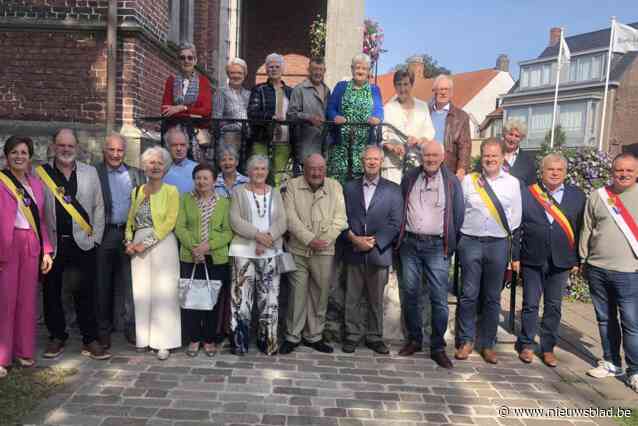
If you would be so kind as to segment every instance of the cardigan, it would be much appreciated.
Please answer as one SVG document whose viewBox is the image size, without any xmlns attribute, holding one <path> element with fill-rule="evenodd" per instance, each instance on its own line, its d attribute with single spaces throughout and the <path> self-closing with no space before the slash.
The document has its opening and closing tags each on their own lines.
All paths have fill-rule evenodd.
<svg viewBox="0 0 638 426">
<path fill-rule="evenodd" d="M 235 234 L 231 243 L 245 245 L 254 240 L 258 230 L 252 223 L 252 216 L 248 191 L 244 185 L 234 188 L 232 192 L 230 214 L 230 224 L 232 229 Z M 272 206 L 269 213 L 271 216 L 271 225 L 269 232 L 272 237 L 274 248 L 282 248 L 283 236 L 287 229 L 287 218 L 282 198 L 280 193 L 276 188 L 270 187 L 272 193 L 271 198 Z"/>
<path fill-rule="evenodd" d="M 201 228 L 201 211 L 195 198 L 192 193 L 185 193 L 181 196 L 180 207 L 175 232 L 181 245 L 180 250 L 180 260 L 184 262 L 193 263 L 192 248 L 201 243 L 200 226 Z M 213 264 L 224 264 L 228 263 L 228 255 L 229 245 L 233 235 L 230 226 L 230 199 L 217 196 L 215 208 L 208 224 L 209 232 L 208 231 L 209 238 L 208 243 L 213 262 Z"/>
<path fill-rule="evenodd" d="M 203 118 L 210 118 L 212 111 L 212 91 L 210 83 L 208 79 L 202 75 L 199 75 L 199 91 L 197 99 L 195 103 L 190 105 L 186 105 L 187 109 L 172 116 L 171 118 L 188 118 L 192 115 L 197 115 Z M 170 75 L 165 82 L 162 105 L 173 105 L 173 88 L 175 77 Z"/>
<path fill-rule="evenodd" d="M 150 195 L 151 212 L 153 223 L 153 228 L 154 234 L 157 240 L 163 240 L 175 227 L 179 209 L 179 192 L 175 186 L 167 184 L 162 184 L 159 191 Z M 145 184 L 133 189 L 131 196 L 131 205 L 126 226 L 125 237 L 126 241 L 132 241 L 133 237 L 135 218 L 137 212 L 145 197 L 144 190 Z"/>
</svg>

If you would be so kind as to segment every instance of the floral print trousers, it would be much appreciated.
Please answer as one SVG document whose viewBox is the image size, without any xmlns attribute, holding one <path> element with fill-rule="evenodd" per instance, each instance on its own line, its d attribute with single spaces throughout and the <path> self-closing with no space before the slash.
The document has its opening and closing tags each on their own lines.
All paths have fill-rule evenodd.
<svg viewBox="0 0 638 426">
<path fill-rule="evenodd" d="M 239 354 L 247 352 L 249 344 L 253 304 L 257 305 L 258 314 L 257 345 L 262 352 L 268 355 L 275 355 L 278 350 L 278 301 L 280 282 L 280 276 L 276 269 L 276 258 L 251 258 L 235 257 L 232 261 L 231 308 L 231 329 L 235 352 Z"/>
</svg>

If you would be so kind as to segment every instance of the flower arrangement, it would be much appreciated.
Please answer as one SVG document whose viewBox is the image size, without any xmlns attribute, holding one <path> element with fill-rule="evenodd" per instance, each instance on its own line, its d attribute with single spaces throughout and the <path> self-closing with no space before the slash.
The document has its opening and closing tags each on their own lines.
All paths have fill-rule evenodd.
<svg viewBox="0 0 638 426">
<path fill-rule="evenodd" d="M 310 51 L 311 57 L 325 57 L 325 45 L 326 41 L 327 25 L 325 19 L 321 15 L 317 15 L 315 19 L 310 26 L 309 30 L 310 46 Z"/>
<path fill-rule="evenodd" d="M 384 39 L 384 33 L 379 23 L 370 19 L 365 19 L 364 24 L 363 49 L 363 53 L 369 55 L 373 63 L 377 62 L 381 53 L 383 52 L 382 47 Z"/>
</svg>

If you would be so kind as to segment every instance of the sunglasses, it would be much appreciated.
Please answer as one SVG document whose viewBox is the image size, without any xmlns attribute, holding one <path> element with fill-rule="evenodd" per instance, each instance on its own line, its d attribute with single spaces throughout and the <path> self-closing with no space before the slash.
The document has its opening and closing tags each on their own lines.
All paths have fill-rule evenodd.
<svg viewBox="0 0 638 426">
<path fill-rule="evenodd" d="M 193 56 L 180 55 L 180 59 L 183 61 L 187 60 L 192 61 L 196 58 Z"/>
</svg>

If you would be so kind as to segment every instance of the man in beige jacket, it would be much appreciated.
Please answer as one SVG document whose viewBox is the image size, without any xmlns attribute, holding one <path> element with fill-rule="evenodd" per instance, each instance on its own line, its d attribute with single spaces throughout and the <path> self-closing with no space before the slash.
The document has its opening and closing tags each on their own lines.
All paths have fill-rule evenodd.
<svg viewBox="0 0 638 426">
<path fill-rule="evenodd" d="M 336 239 L 347 226 L 346 211 L 342 188 L 338 181 L 326 177 L 326 161 L 320 154 L 312 154 L 304 160 L 304 175 L 288 181 L 284 196 L 284 201 L 288 222 L 289 239 L 287 243 L 287 249 L 294 257 L 297 269 L 289 275 L 290 288 L 289 303 L 286 321 L 287 330 L 284 341 L 279 350 L 281 354 L 290 353 L 301 343 L 321 352 L 330 353 L 334 350 L 322 340 L 329 293 L 333 275 L 333 262 Z"/>
</svg>

